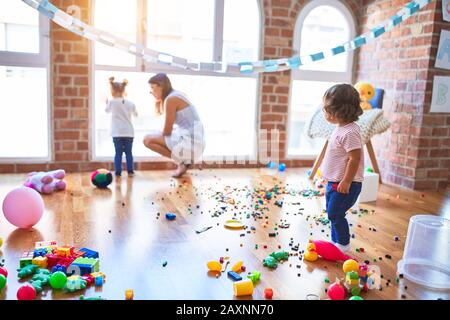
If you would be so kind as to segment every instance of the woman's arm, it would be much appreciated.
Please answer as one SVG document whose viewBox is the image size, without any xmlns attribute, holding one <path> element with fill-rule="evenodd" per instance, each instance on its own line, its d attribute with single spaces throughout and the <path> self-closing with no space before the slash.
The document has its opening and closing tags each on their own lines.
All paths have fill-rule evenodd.
<svg viewBox="0 0 450 320">
<path fill-rule="evenodd" d="M 176 117 L 177 105 L 177 101 L 172 98 L 168 98 L 165 102 L 165 122 L 163 132 L 162 131 L 163 136 L 170 136 L 172 133 L 173 125 Z"/>
<path fill-rule="evenodd" d="M 358 169 L 361 156 L 362 149 L 356 149 L 349 151 L 348 154 L 349 159 L 346 168 L 343 179 L 339 184 L 337 188 L 338 192 L 347 194 L 349 191 L 350 186 L 356 174 Z"/>
</svg>

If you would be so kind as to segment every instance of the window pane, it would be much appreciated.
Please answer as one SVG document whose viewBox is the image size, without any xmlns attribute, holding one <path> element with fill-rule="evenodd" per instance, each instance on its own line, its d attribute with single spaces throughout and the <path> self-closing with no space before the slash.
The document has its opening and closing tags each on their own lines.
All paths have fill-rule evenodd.
<svg viewBox="0 0 450 320">
<path fill-rule="evenodd" d="M 348 22 L 342 12 L 335 8 L 330 6 L 319 6 L 311 11 L 305 19 L 301 31 L 300 55 L 314 54 L 341 44 L 350 40 L 350 27 Z M 343 72 L 347 71 L 347 61 L 348 53 L 343 53 L 334 57 L 326 59 L 303 66 L 301 69 L 308 70 L 328 71 Z"/>
<path fill-rule="evenodd" d="M 218 77 L 202 76 L 176 75 L 171 75 L 172 82 L 175 89 L 179 90 L 186 93 L 191 101 L 196 106 L 205 128 L 206 146 L 204 156 L 221 156 L 223 155 L 234 156 L 254 155 L 255 146 L 256 92 L 257 81 L 253 78 Z"/>
<path fill-rule="evenodd" d="M 138 113 L 138 117 L 132 119 L 135 131 L 135 137 L 133 147 L 133 155 L 149 157 L 154 156 L 159 156 L 145 147 L 142 142 L 145 135 L 152 130 L 157 130 L 161 131 L 163 126 L 164 117 L 156 117 L 154 110 L 154 99 L 150 92 L 148 81 L 151 75 L 144 73 L 105 71 L 96 71 L 95 74 L 95 138 L 95 156 L 100 157 L 114 157 L 114 149 L 112 139 L 110 135 L 110 127 L 111 115 L 105 112 L 105 99 L 111 99 L 110 94 L 109 77 L 114 76 L 119 81 L 126 79 L 130 82 L 127 86 L 127 99 L 135 103 Z"/>
<path fill-rule="evenodd" d="M 254 155 L 255 134 L 256 79 L 180 75 L 169 75 L 175 89 L 186 93 L 188 97 L 197 108 L 205 128 L 206 142 L 205 156 L 228 155 Z M 137 73 L 127 73 L 100 71 L 96 71 L 95 114 L 95 155 L 99 157 L 114 157 L 114 150 L 112 140 L 109 133 L 110 127 L 110 115 L 105 113 L 105 101 L 109 96 L 109 86 L 108 77 L 115 76 L 119 81 L 125 78 L 129 80 L 127 88 L 128 98 L 135 103 L 140 117 L 134 119 L 135 141 L 133 148 L 133 156 L 142 157 L 159 156 L 144 147 L 142 142 L 143 138 L 149 131 L 154 130 L 162 131 L 165 117 L 156 117 L 154 111 L 154 99 L 149 93 L 148 79 L 155 74 Z M 234 93 L 224 95 L 224 91 Z"/>
<path fill-rule="evenodd" d="M 325 141 L 324 139 L 311 139 L 305 134 L 306 126 L 310 118 L 321 104 L 325 90 L 337 83 L 328 82 L 306 81 L 300 81 L 296 80 L 292 82 L 291 107 L 289 117 L 289 138 L 288 155 L 317 155 L 321 150 Z"/>
<path fill-rule="evenodd" d="M 258 3 L 254 0 L 225 0 L 224 18 L 223 53 L 223 61 L 234 63 L 245 61 L 254 61 L 258 60 L 259 52 L 259 48 L 260 20 Z"/>
<path fill-rule="evenodd" d="M 136 28 L 137 12 L 137 0 L 127 0 L 126 6 L 122 0 L 95 0 L 95 27 L 113 34 L 118 37 L 130 41 L 134 43 L 137 42 Z M 101 43 L 96 42 L 95 47 L 95 63 L 103 65 L 125 66 L 132 67 L 136 65 L 136 57 L 128 53 Z"/>
<path fill-rule="evenodd" d="M 189 59 L 195 61 L 211 61 L 213 49 L 214 15 L 214 0 L 148 0 L 148 31 L 147 46 L 152 49 Z"/>
<path fill-rule="evenodd" d="M 22 1 L 12 0 L 2 0 L 0 3 L 0 51 L 24 52 L 29 53 L 39 53 L 39 13 Z"/>
<path fill-rule="evenodd" d="M 0 158 L 16 158 L 25 157 L 29 158 L 34 157 L 44 158 L 48 157 L 48 118 L 47 95 L 47 71 L 43 68 L 33 68 L 11 67 L 0 66 L 0 88 L 2 88 L 2 101 L 0 105 Z"/>
</svg>

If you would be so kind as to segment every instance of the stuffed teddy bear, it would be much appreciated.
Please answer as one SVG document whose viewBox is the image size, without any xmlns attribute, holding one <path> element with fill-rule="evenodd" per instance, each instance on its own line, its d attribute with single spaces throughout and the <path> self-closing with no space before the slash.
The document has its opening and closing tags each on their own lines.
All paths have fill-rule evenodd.
<svg viewBox="0 0 450 320">
<path fill-rule="evenodd" d="M 65 176 L 65 170 L 54 170 L 56 171 L 44 172 L 33 172 L 28 175 L 27 179 L 24 184 L 24 186 L 32 188 L 37 191 L 44 194 L 50 194 L 55 191 L 64 190 L 66 187 L 66 183 L 62 180 Z"/>
<path fill-rule="evenodd" d="M 373 108 L 369 102 L 374 96 L 375 94 L 375 89 L 370 83 L 362 82 L 357 82 L 359 83 L 355 84 L 355 88 L 358 92 L 360 96 L 361 102 L 361 108 L 364 110 L 369 110 Z"/>
</svg>

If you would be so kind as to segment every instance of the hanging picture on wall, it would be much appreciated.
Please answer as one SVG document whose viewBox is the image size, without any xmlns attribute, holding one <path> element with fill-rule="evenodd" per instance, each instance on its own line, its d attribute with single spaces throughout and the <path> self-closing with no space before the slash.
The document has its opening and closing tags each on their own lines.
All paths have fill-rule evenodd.
<svg viewBox="0 0 450 320">
<path fill-rule="evenodd" d="M 442 0 L 442 7 L 443 17 L 444 21 L 450 22 L 450 0 Z"/>
<path fill-rule="evenodd" d="M 450 77 L 438 76 L 434 77 L 433 89 L 432 100 L 430 112 L 450 113 Z"/>
<path fill-rule="evenodd" d="M 439 45 L 435 66 L 437 68 L 449 69 L 450 71 L 450 31 L 446 30 L 442 30 L 441 32 Z"/>
</svg>

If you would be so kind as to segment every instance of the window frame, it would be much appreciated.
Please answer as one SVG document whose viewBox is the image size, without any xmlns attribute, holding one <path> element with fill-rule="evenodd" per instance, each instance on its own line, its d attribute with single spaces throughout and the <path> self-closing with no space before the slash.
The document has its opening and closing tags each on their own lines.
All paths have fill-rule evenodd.
<svg viewBox="0 0 450 320">
<path fill-rule="evenodd" d="M 347 67 L 346 71 L 337 72 L 335 71 L 319 71 L 313 70 L 293 69 L 291 72 L 291 76 L 288 103 L 288 118 L 285 149 L 286 159 L 295 160 L 313 160 L 317 158 L 318 154 L 313 155 L 309 154 L 288 154 L 289 147 L 291 123 L 292 103 L 293 85 L 294 81 L 302 80 L 305 81 L 330 82 L 341 82 L 352 83 L 353 79 L 354 53 L 354 49 L 348 52 L 347 59 Z M 294 54 L 300 54 L 301 36 L 304 22 L 306 18 L 313 9 L 322 6 L 329 6 L 333 7 L 342 13 L 347 20 L 350 30 L 349 40 L 353 39 L 356 35 L 356 21 L 350 9 L 344 4 L 337 0 L 315 0 L 306 4 L 300 12 L 296 20 L 294 32 L 293 50 Z"/>
<path fill-rule="evenodd" d="M 255 109 L 255 119 L 254 126 L 255 136 L 252 153 L 246 156 L 246 161 L 258 161 L 258 130 L 260 126 L 259 113 L 261 78 L 260 74 L 249 74 L 223 73 L 211 71 L 200 71 L 186 70 L 166 65 L 146 61 L 141 57 L 136 57 L 136 65 L 133 67 L 127 67 L 95 64 L 95 45 L 91 45 L 91 50 L 91 71 L 90 80 L 92 87 L 90 115 L 93 120 L 91 128 L 92 140 L 92 144 L 90 152 L 92 161 L 109 161 L 110 157 L 96 156 L 96 122 L 94 109 L 95 101 L 95 75 L 96 71 L 161 73 L 160 72 L 171 74 L 193 76 L 235 77 L 240 78 L 254 78 L 256 82 Z M 212 61 L 222 61 L 224 20 L 225 0 L 215 0 L 214 15 L 213 54 Z M 142 44 L 147 48 L 147 39 L 146 35 L 147 25 L 147 4 L 149 0 L 137 0 L 136 43 Z M 263 51 L 262 45 L 263 41 L 263 19 L 262 0 L 254 0 L 257 4 L 259 24 L 258 47 L 258 60 L 261 56 Z M 161 162 L 165 158 L 161 156 L 134 156 L 135 160 L 140 161 Z M 203 157 L 203 161 L 212 161 L 218 158 L 225 157 L 229 157 L 224 155 L 216 155 L 212 156 Z M 95 10 L 96 0 L 90 1 L 90 10 L 95 13 Z M 95 23 L 95 14 L 91 16 L 91 22 Z"/>
<path fill-rule="evenodd" d="M 42 68 L 46 70 L 47 86 L 47 128 L 48 132 L 47 143 L 47 156 L 43 157 L 0 157 L 0 163 L 5 164 L 15 163 L 19 164 L 36 163 L 46 163 L 54 160 L 53 149 L 53 128 L 51 94 L 52 89 L 51 86 L 52 82 L 50 78 L 51 74 L 50 69 L 50 19 L 38 13 L 39 17 L 39 53 L 30 53 L 22 52 L 4 51 L 0 50 L 0 66 L 35 68 Z"/>
</svg>

